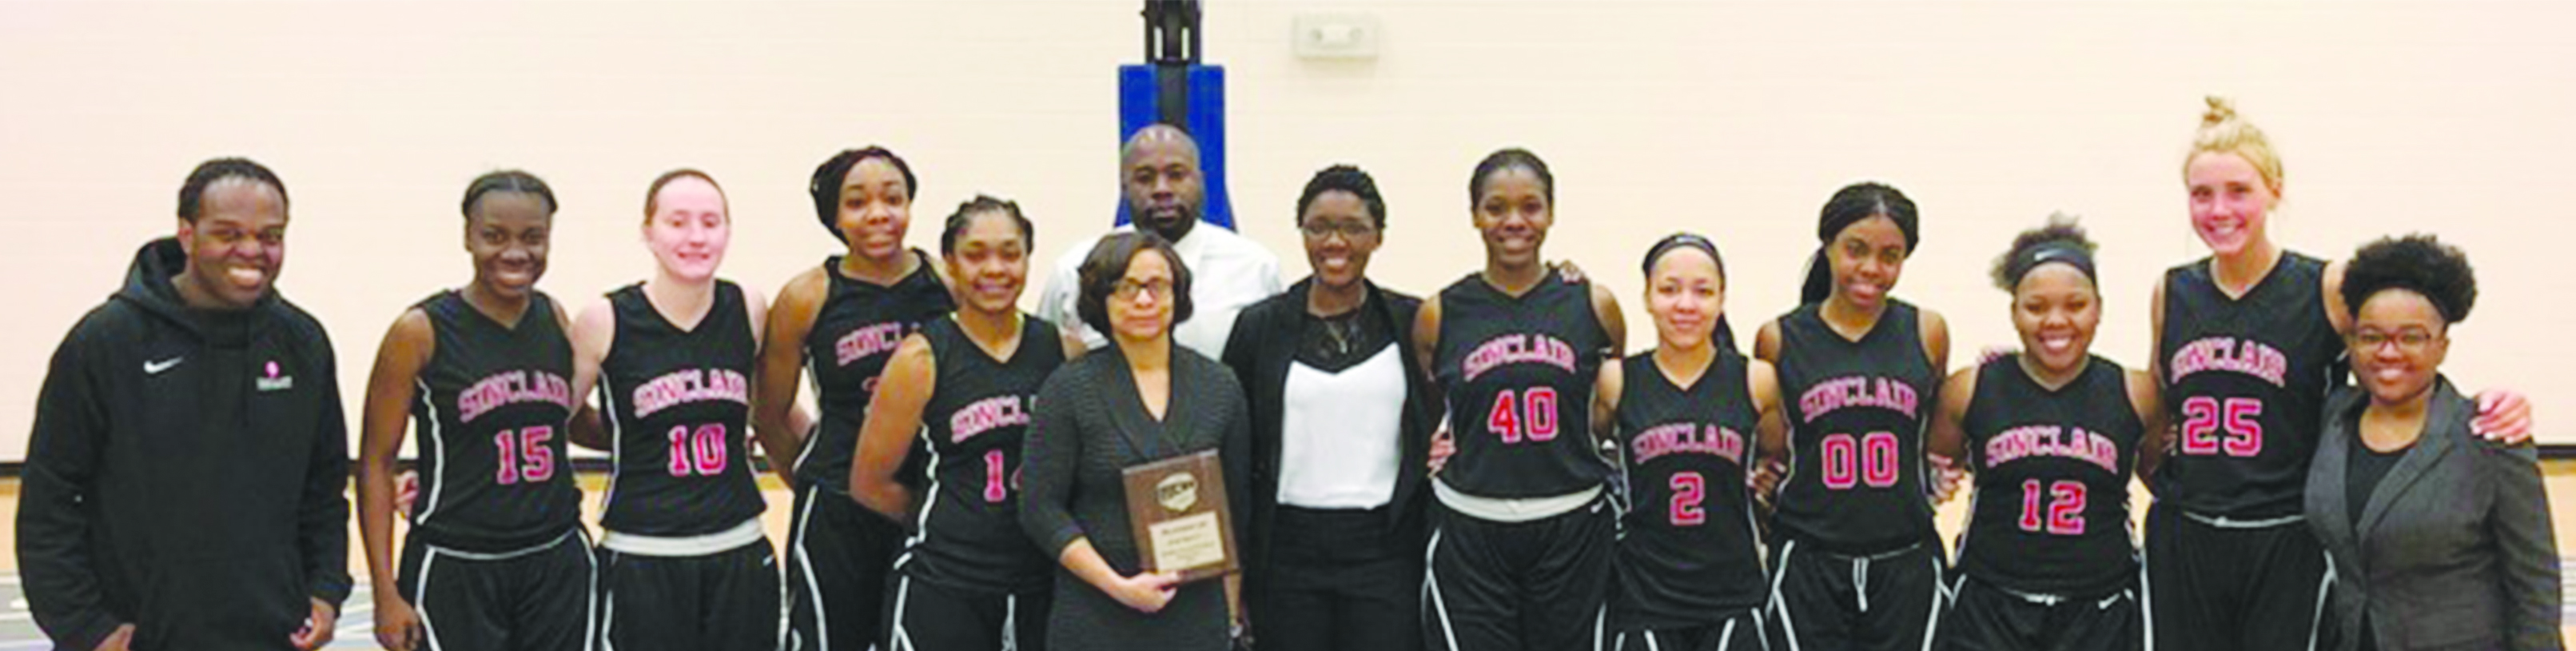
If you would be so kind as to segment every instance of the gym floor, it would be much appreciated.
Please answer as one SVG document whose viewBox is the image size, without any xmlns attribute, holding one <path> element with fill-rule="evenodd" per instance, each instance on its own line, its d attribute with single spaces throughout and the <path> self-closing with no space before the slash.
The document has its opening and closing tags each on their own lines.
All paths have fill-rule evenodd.
<svg viewBox="0 0 2576 651">
<path fill-rule="evenodd" d="M 10 552 L 0 555 L 0 600 L 6 600 L 6 608 L 0 608 L 0 651 L 28 651 L 52 648 L 31 619 L 16 570 L 15 527 L 19 488 L 17 478 L 0 479 L 0 542 L 5 542 Z M 356 593 L 348 600 L 331 649 L 374 649 L 373 620 L 363 555 L 357 548 L 358 536 L 354 523 L 350 530 L 352 575 L 358 577 Z M 2556 460 L 2543 462 L 2560 552 L 2576 559 L 2576 460 Z M 793 496 L 772 476 L 763 476 L 763 488 L 771 506 L 763 516 L 773 545 L 785 538 Z M 587 472 L 580 477 L 585 491 L 585 522 L 596 522 L 605 475 Z M 1965 496 L 1942 507 L 1938 518 L 1946 538 L 1958 530 L 1965 516 Z M 2143 488 L 2133 489 L 2133 513 L 2143 514 L 2146 503 Z M 2576 610 L 2562 615 L 2562 621 L 2576 625 Z M 2576 608 L 2576 594 L 2564 600 L 2569 608 Z M 2576 586 L 2576 573 L 2565 573 L 2565 578 Z"/>
</svg>

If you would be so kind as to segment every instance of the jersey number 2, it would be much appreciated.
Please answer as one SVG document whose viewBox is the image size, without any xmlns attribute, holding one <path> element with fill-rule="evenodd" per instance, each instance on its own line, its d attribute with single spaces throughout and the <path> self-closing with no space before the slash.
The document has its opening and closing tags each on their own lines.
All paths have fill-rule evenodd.
<svg viewBox="0 0 2576 651">
<path fill-rule="evenodd" d="M 1705 511 L 1700 507 L 1705 497 L 1705 483 L 1702 475 L 1695 471 L 1676 472 L 1668 481 L 1668 486 L 1673 492 L 1669 513 L 1670 522 L 1674 526 L 1696 526 L 1705 523 Z"/>
</svg>

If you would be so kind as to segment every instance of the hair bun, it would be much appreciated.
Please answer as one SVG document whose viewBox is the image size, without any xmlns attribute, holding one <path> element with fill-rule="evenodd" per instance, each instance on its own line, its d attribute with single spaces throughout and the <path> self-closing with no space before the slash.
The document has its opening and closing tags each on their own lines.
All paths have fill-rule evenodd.
<svg viewBox="0 0 2576 651">
<path fill-rule="evenodd" d="M 2221 96 L 2211 95 L 2205 97 L 2207 108 L 2202 117 L 2202 123 L 2204 127 L 2212 127 L 2235 120 L 2237 115 L 2231 100 Z"/>
</svg>

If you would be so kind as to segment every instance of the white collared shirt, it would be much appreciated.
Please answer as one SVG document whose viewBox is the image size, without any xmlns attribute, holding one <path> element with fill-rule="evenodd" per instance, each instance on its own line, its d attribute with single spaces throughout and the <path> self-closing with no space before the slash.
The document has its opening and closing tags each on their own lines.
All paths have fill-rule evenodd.
<svg viewBox="0 0 2576 651">
<path fill-rule="evenodd" d="M 1175 327 L 1174 342 L 1212 359 L 1221 358 L 1238 314 L 1253 304 L 1283 291 L 1277 257 L 1255 242 L 1221 226 L 1201 222 L 1173 246 L 1192 275 L 1193 316 Z M 1042 293 L 1036 314 L 1068 332 L 1078 333 L 1087 346 L 1096 349 L 1108 343 L 1105 337 L 1084 325 L 1078 315 L 1079 267 L 1099 241 L 1097 237 L 1068 250 L 1057 262 Z M 1113 229 L 1109 234 L 1133 231 L 1133 223 Z"/>
</svg>

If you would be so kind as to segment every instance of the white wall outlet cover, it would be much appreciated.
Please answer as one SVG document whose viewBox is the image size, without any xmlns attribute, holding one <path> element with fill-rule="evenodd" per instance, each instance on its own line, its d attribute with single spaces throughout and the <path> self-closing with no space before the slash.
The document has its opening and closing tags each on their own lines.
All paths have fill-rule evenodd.
<svg viewBox="0 0 2576 651">
<path fill-rule="evenodd" d="M 1362 14 L 1301 14 L 1294 17 L 1291 38 L 1295 55 L 1302 58 L 1345 59 L 1364 59 L 1377 57 L 1383 35 L 1383 26 L 1375 16 Z"/>
</svg>

